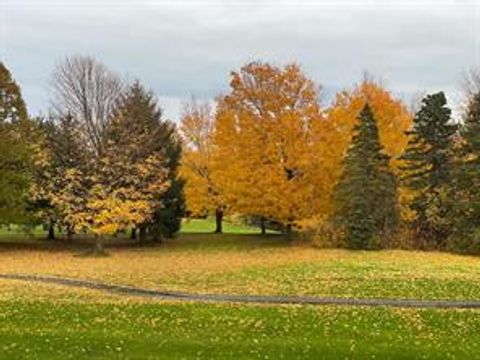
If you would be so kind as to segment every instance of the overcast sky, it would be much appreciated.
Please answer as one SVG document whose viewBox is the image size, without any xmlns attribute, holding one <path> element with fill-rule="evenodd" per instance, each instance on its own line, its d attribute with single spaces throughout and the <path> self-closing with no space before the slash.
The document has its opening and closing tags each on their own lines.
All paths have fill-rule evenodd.
<svg viewBox="0 0 480 360">
<path fill-rule="evenodd" d="M 360 0 L 290 1 L 268 0 L 246 1 L 209 1 L 51 0 L 0 0 L 0 59 L 6 63 L 21 86 L 31 114 L 46 113 L 49 107 L 49 77 L 56 62 L 70 54 L 84 54 L 94 56 L 116 71 L 127 74 L 130 79 L 138 78 L 155 91 L 168 118 L 178 120 L 181 102 L 193 95 L 210 99 L 228 88 L 229 72 L 252 60 L 263 60 L 281 64 L 293 61 L 300 63 L 308 76 L 324 88 L 326 102 L 338 90 L 360 81 L 365 70 L 381 78 L 392 91 L 408 100 L 416 93 L 443 90 L 456 102 L 462 72 L 471 67 L 480 65 L 480 0 L 418 1 Z"/>
</svg>

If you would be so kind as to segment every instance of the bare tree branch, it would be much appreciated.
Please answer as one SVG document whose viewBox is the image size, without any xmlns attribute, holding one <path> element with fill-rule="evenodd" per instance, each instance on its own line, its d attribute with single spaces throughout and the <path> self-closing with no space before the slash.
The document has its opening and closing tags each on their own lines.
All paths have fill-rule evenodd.
<svg viewBox="0 0 480 360">
<path fill-rule="evenodd" d="M 105 129 L 113 109 L 124 89 L 124 84 L 118 75 L 111 71 L 104 65 L 93 58 L 82 56 L 66 57 L 63 62 L 59 63 L 54 70 L 51 83 L 52 91 L 52 103 L 55 111 L 60 117 L 70 116 L 74 117 L 80 125 L 80 129 L 84 142 L 97 157 L 102 151 L 102 140 Z"/>
</svg>

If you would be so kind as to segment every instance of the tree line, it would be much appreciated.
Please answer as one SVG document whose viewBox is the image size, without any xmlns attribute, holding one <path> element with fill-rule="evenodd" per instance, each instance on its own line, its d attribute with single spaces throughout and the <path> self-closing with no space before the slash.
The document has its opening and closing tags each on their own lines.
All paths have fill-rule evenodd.
<svg viewBox="0 0 480 360">
<path fill-rule="evenodd" d="M 477 72 L 470 72 L 464 110 L 459 118 L 453 118 L 444 93 L 427 94 L 411 108 L 385 88 L 380 82 L 367 77 L 352 89 L 339 91 L 330 105 L 324 106 L 320 100 L 322 90 L 295 64 L 278 66 L 262 62 L 252 62 L 231 73 L 228 92 L 215 98 L 214 104 L 199 102 L 193 99 L 185 104 L 179 125 L 164 119 L 155 96 L 139 82 L 128 83 L 101 63 L 88 57 L 70 57 L 57 65 L 52 77 L 52 108 L 49 116 L 41 119 L 29 119 L 19 88 L 3 63 L 1 67 L 1 169 L 0 222 L 36 222 L 61 225 L 70 234 L 86 232 L 95 234 L 100 245 L 102 237 L 131 229 L 138 232 L 139 239 L 171 237 L 179 230 L 182 216 L 215 216 L 217 232 L 222 232 L 223 217 L 235 215 L 259 226 L 263 234 L 270 227 L 290 235 L 303 234 L 319 245 L 367 249 L 401 246 L 473 252 L 480 251 L 480 192 L 477 185 L 480 173 L 480 80 Z"/>
</svg>

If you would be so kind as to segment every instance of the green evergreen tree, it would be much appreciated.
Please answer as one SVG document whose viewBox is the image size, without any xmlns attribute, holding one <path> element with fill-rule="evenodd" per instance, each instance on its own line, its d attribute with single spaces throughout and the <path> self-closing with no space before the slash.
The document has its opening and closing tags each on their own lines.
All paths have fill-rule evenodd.
<svg viewBox="0 0 480 360">
<path fill-rule="evenodd" d="M 148 226 L 149 231 L 153 236 L 155 240 L 161 240 L 162 237 L 171 238 L 180 230 L 181 225 L 181 221 L 185 213 L 184 180 L 180 178 L 178 172 L 180 163 L 182 147 L 175 125 L 168 120 L 160 124 L 161 128 L 157 135 L 157 140 L 163 145 L 163 149 L 167 160 L 168 176 L 170 185 L 167 191 L 163 194 L 159 200 L 162 206 L 157 209 L 153 217 L 152 221 Z"/>
<path fill-rule="evenodd" d="M 123 98 L 114 114 L 113 119 L 121 119 L 121 126 L 113 126 L 107 135 L 108 141 L 114 141 L 117 146 L 131 149 L 131 161 L 135 162 L 140 158 L 145 158 L 152 154 L 160 154 L 165 160 L 164 165 L 168 173 L 169 187 L 167 191 L 158 196 L 158 207 L 154 214 L 153 218 L 149 223 L 141 225 L 139 237 L 142 242 L 145 238 L 147 231 L 155 238 L 172 237 L 179 229 L 184 210 L 183 182 L 178 175 L 178 169 L 181 152 L 181 145 L 174 124 L 162 118 L 162 114 L 152 93 L 145 90 L 139 82 L 135 82 Z"/>
<path fill-rule="evenodd" d="M 379 138 L 378 128 L 370 106 L 366 103 L 358 118 L 358 123 L 355 128 L 351 144 L 344 160 L 344 168 L 342 176 L 336 188 L 335 194 L 336 212 L 334 218 L 335 222 L 339 225 L 344 233 L 347 246 L 354 249 L 370 249 L 380 247 L 382 237 L 391 234 L 397 224 L 396 187 L 396 179 L 389 167 L 389 158 L 383 151 Z"/>
<path fill-rule="evenodd" d="M 448 185 L 452 177 L 452 171 L 454 163 L 454 139 L 458 126 L 451 122 L 451 110 L 446 106 L 447 102 L 443 92 L 427 95 L 422 101 L 422 106 L 415 116 L 412 130 L 407 133 L 410 137 L 406 151 L 401 157 L 405 162 L 403 169 L 405 173 L 403 179 L 405 186 L 415 194 L 410 206 L 415 215 L 411 224 L 417 235 L 424 242 L 437 247 L 442 246 L 449 233 L 451 226 L 449 216 L 449 194 Z"/>
<path fill-rule="evenodd" d="M 453 195 L 453 210 L 452 217 L 454 224 L 452 239 L 450 246 L 453 250 L 464 252 L 480 252 L 480 91 L 472 96 L 469 102 L 462 127 L 460 132 L 461 138 L 460 145 L 459 158 L 455 169 L 453 181 L 451 183 L 451 191 Z"/>
<path fill-rule="evenodd" d="M 9 71 L 4 64 L 0 61 L 0 223 L 23 222 L 25 218 L 26 199 L 31 177 L 31 150 L 27 140 L 28 130 L 30 123 L 27 113 L 26 106 L 21 94 L 20 89 L 12 77 Z"/>
</svg>

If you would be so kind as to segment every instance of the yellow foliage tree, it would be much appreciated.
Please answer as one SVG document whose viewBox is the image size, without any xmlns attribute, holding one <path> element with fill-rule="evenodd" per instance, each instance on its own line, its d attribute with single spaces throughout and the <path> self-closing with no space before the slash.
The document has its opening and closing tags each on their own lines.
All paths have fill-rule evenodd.
<svg viewBox="0 0 480 360">
<path fill-rule="evenodd" d="M 216 219 L 216 233 L 222 233 L 222 222 L 225 206 L 221 191 L 217 184 L 215 172 L 213 135 L 214 127 L 214 120 L 210 106 L 206 103 L 198 103 L 193 99 L 184 105 L 181 122 L 180 131 L 183 142 L 183 148 L 180 175 L 187 181 L 184 188 L 187 208 L 194 216 L 203 216 L 215 213 Z"/>
<path fill-rule="evenodd" d="M 75 142 L 77 138 L 79 122 L 69 117 L 59 124 L 55 131 L 51 131 L 51 142 L 41 179 L 37 184 L 35 193 L 38 200 L 47 200 L 59 217 L 62 225 L 66 225 L 71 232 L 84 232 L 94 234 L 97 240 L 97 250 L 102 251 L 102 238 L 133 227 L 137 228 L 151 220 L 155 211 L 163 206 L 162 195 L 169 189 L 168 155 L 158 143 L 159 133 L 163 128 L 158 127 L 159 111 L 151 96 L 136 82 L 125 94 L 107 123 L 96 151 L 82 143 Z M 65 147 L 67 143 L 77 146 Z M 56 143 L 52 140 L 58 135 Z"/>
<path fill-rule="evenodd" d="M 218 99 L 215 131 L 214 136 L 215 152 L 214 161 L 218 186 L 223 190 L 225 203 L 234 211 L 242 214 L 276 221 L 289 229 L 301 219 L 311 214 L 315 184 L 310 182 L 311 159 L 313 155 L 313 123 L 320 120 L 320 111 L 317 99 L 317 92 L 313 82 L 306 77 L 297 65 L 291 64 L 284 67 L 277 67 L 267 63 L 252 62 L 231 74 L 230 93 Z"/>
<path fill-rule="evenodd" d="M 76 172 L 71 174 L 73 184 L 83 184 L 81 195 L 77 198 L 66 198 L 66 205 L 81 202 L 82 206 L 71 213 L 71 222 L 75 225 L 75 229 L 93 233 L 97 239 L 97 250 L 101 251 L 104 236 L 114 234 L 132 227 L 136 227 L 150 220 L 158 206 L 158 197 L 168 189 L 167 172 L 164 158 L 159 154 L 151 154 L 143 158 L 132 159 L 132 152 L 138 153 L 138 145 L 144 141 L 147 134 L 139 136 L 128 144 L 120 147 L 114 142 L 106 143 L 101 157 L 91 164 L 87 173 Z M 80 186 L 76 186 L 71 190 L 78 190 Z"/>
</svg>

